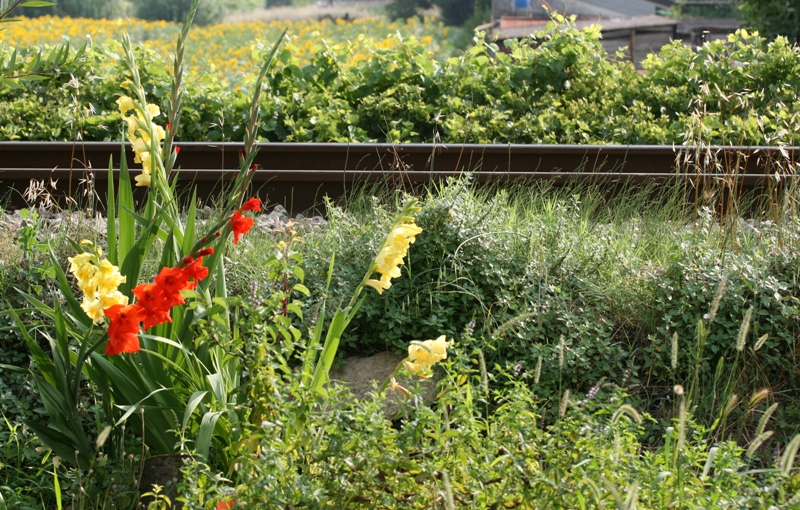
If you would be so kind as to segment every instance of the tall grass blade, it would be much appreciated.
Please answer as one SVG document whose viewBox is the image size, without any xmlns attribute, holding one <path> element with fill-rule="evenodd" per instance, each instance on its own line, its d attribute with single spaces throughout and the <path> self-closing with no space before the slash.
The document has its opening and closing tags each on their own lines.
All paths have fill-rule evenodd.
<svg viewBox="0 0 800 510">
<path fill-rule="evenodd" d="M 754 351 L 758 351 L 765 343 L 769 338 L 769 334 L 767 333 L 763 335 L 762 335 L 757 341 L 754 346 Z"/>
<path fill-rule="evenodd" d="M 135 206 L 130 176 L 125 155 L 125 145 L 123 141 L 121 150 L 120 171 L 118 197 L 117 203 L 119 227 L 119 244 L 118 261 L 117 266 L 131 251 L 135 243 L 136 225 L 135 218 L 129 213 L 135 210 Z"/>
<path fill-rule="evenodd" d="M 714 299 L 713 299 L 707 318 L 708 323 L 711 324 L 715 319 L 718 312 L 719 306 L 724 293 L 725 288 L 728 280 L 729 275 L 726 273 L 722 278 L 719 283 L 716 290 Z"/>
<path fill-rule="evenodd" d="M 713 466 L 715 457 L 719 450 L 719 447 L 713 447 L 708 451 L 708 456 L 703 469 L 700 479 L 703 481 L 705 481 L 709 474 Z"/>
<path fill-rule="evenodd" d="M 559 418 L 564 418 L 567 410 L 570 398 L 570 390 L 568 389 L 564 391 L 559 408 Z"/>
<path fill-rule="evenodd" d="M 748 333 L 749 333 L 751 318 L 754 310 L 754 306 L 750 306 L 745 314 L 741 324 L 737 338 L 737 342 L 736 347 L 738 352 L 743 351 Z"/>
<path fill-rule="evenodd" d="M 759 403 L 764 400 L 769 396 L 770 391 L 766 388 L 762 388 L 760 391 L 754 392 L 750 399 L 748 404 L 751 409 Z"/>
<path fill-rule="evenodd" d="M 622 415 L 627 415 L 630 419 L 634 421 L 638 424 L 642 424 L 642 420 L 641 416 L 635 408 L 629 404 L 623 404 L 618 408 L 612 416 L 611 423 L 615 424 L 618 422 Z"/>
<path fill-rule="evenodd" d="M 677 331 L 672 335 L 671 350 L 671 368 L 673 372 L 677 369 L 678 365 L 679 343 L 679 339 Z"/>
<path fill-rule="evenodd" d="M 751 444 L 748 448 L 745 454 L 746 458 L 751 458 L 757 450 L 761 447 L 763 443 L 771 437 L 774 433 L 774 431 L 766 431 L 757 435 Z"/>
<path fill-rule="evenodd" d="M 107 246 L 107 259 L 115 266 L 119 266 L 118 255 L 118 247 L 116 217 L 117 219 L 113 164 L 113 155 L 109 157 L 108 179 L 107 205 L 106 212 Z"/>
<path fill-rule="evenodd" d="M 755 436 L 761 435 L 764 431 L 767 424 L 772 415 L 778 407 L 778 403 L 774 403 L 766 410 L 760 419 L 758 423 L 757 428 L 755 432 Z"/>
<path fill-rule="evenodd" d="M 796 434 L 787 447 L 781 460 L 781 463 L 779 471 L 782 476 L 787 477 L 789 476 L 794 465 L 795 458 L 798 450 L 800 447 L 800 434 Z"/>
</svg>

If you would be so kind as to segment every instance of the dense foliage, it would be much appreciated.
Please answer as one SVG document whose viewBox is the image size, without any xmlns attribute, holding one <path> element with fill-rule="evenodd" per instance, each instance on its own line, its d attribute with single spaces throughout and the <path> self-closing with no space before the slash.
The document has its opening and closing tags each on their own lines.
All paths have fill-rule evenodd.
<svg viewBox="0 0 800 510">
<path fill-rule="evenodd" d="M 800 475 L 784 477 L 770 469 L 758 477 L 747 471 L 754 464 L 743 448 L 732 441 L 717 442 L 709 450 L 701 432 L 679 439 L 689 431 L 678 426 L 661 429 L 663 444 L 649 452 L 642 449 L 643 426 L 652 420 L 631 407 L 625 394 L 613 384 L 600 384 L 590 394 L 564 398 L 561 415 L 546 426 L 542 416 L 541 393 L 520 381 L 507 387 L 496 386 L 493 377 L 479 370 L 480 354 L 459 352 L 438 386 L 437 407 L 424 406 L 415 395 L 402 401 L 401 415 L 394 423 L 382 417 L 386 396 L 379 392 L 352 404 L 344 391 L 336 392 L 339 404 L 317 415 L 302 436 L 286 442 L 276 433 L 291 416 L 292 408 L 303 405 L 292 395 L 290 383 L 281 384 L 271 405 L 271 417 L 258 433 L 260 454 L 242 463 L 238 484 L 226 483 L 200 462 L 186 466 L 185 495 L 188 509 L 205 509 L 219 501 L 234 502 L 234 508 L 325 508 L 348 509 L 464 508 L 479 509 L 514 508 L 526 509 L 621 508 L 790 508 L 798 502 L 795 492 L 800 486 Z"/>
<path fill-rule="evenodd" d="M 608 58 L 599 41 L 597 27 L 579 31 L 567 24 L 553 25 L 535 41 L 507 42 L 503 49 L 480 39 L 465 53 L 439 61 L 432 56 L 429 38 L 418 36 L 377 40 L 362 34 L 349 43 L 334 44 L 298 38 L 282 50 L 262 102 L 264 113 L 259 126 L 264 141 L 368 142 L 533 143 L 664 144 L 702 141 L 709 143 L 759 145 L 796 142 L 794 128 L 800 103 L 800 51 L 781 38 L 771 42 L 745 31 L 695 50 L 676 41 L 647 59 L 640 74 L 628 63 Z M 0 140 L 117 140 L 121 123 L 114 107 L 121 70 L 105 53 L 119 51 L 111 42 L 97 47 L 80 64 L 65 68 L 60 76 L 0 91 Z M 241 141 L 250 86 L 230 87 L 228 82 L 198 68 L 189 83 L 183 107 L 188 120 L 181 125 L 178 141 Z M 142 49 L 146 85 L 154 102 L 165 103 L 169 81 L 168 64 L 157 53 Z M 7 47 L 1 59 L 10 58 Z"/>
<path fill-rule="evenodd" d="M 446 335 L 456 340 L 440 377 L 435 406 L 414 397 L 400 400 L 400 416 L 383 417 L 384 399 L 398 390 L 378 390 L 354 403 L 344 390 L 331 389 L 327 406 L 317 407 L 291 368 L 306 349 L 306 334 L 319 318 L 323 296 L 330 307 L 347 300 L 391 222 L 395 195 L 366 190 L 350 198 L 347 207 L 331 206 L 325 228 L 265 231 L 244 238 L 230 254 L 230 292 L 244 295 L 243 301 L 230 303 L 236 338 L 245 343 L 241 352 L 251 416 L 238 472 L 220 474 L 214 463 L 191 462 L 186 469 L 185 494 L 188 508 L 204 508 L 235 499 L 239 506 L 432 507 L 451 497 L 457 506 L 494 509 L 495 505 L 564 508 L 635 500 L 643 508 L 733 506 L 792 508 L 799 487 L 790 440 L 798 433 L 797 358 L 800 258 L 797 218 L 767 210 L 775 220 L 720 217 L 701 207 L 686 209 L 682 194 L 658 195 L 651 189 L 630 189 L 614 199 L 593 188 L 524 188 L 496 192 L 476 190 L 468 181 L 455 181 L 424 197 L 417 219 L 421 229 L 400 276 L 384 294 L 367 299 L 342 339 L 342 349 L 351 355 L 406 348 L 410 340 Z M 1 495 L 18 507 L 53 493 L 45 470 L 25 470 L 23 466 L 53 464 L 19 419 L 42 412 L 34 391 L 18 372 L 3 370 L 0 389 L 11 397 L 1 407 L 11 426 L 0 434 L 2 460 L 9 468 Z M 0 291 L 13 297 L 13 287 L 26 289 L 48 302 L 58 295 L 48 282 L 47 249 L 62 255 L 73 252 L 65 238 L 92 236 L 91 224 L 72 219 L 55 228 L 46 217 L 26 212 L 25 228 L 7 231 L 15 241 L 0 250 Z M 82 485 L 92 493 L 128 494 L 133 478 L 127 464 L 93 475 L 54 467 L 66 492 Z M 3 328 L 1 337 L 6 363 L 26 364 L 13 329 Z M 87 385 L 82 412 L 89 423 L 97 410 Z M 294 436 L 282 433 L 309 409 L 308 421 Z M 309 287 L 310 298 L 290 290 L 301 280 Z M 138 453 L 135 429 L 125 447 Z M 229 336 L 213 329 L 211 338 L 229 343 Z M 304 313 L 282 314 L 286 302 Z M 332 281 L 325 283 L 334 252 Z M 406 389 L 423 394 L 414 382 Z"/>
<path fill-rule="evenodd" d="M 796 0 L 738 0 L 739 8 L 748 27 L 757 30 L 764 36 L 770 39 L 783 36 L 794 42 L 800 41 L 800 1 Z"/>
</svg>

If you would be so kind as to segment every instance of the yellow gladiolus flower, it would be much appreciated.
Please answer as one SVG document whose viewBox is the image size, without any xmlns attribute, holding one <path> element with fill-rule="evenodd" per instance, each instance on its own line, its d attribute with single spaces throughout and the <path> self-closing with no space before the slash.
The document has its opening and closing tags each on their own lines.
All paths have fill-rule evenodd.
<svg viewBox="0 0 800 510">
<path fill-rule="evenodd" d="M 120 274 L 119 269 L 106 259 L 99 260 L 103 253 L 97 248 L 94 253 L 90 252 L 84 252 L 68 259 L 70 263 L 70 272 L 76 277 L 78 285 L 83 294 L 83 300 L 81 307 L 96 324 L 104 321 L 104 310 L 118 304 L 127 305 L 128 297 L 118 291 L 118 286 L 126 281 L 126 277 Z M 82 246 L 94 246 L 90 241 L 81 241 Z"/>
<path fill-rule="evenodd" d="M 135 178 L 137 186 L 150 186 L 154 160 L 151 151 L 151 141 L 155 141 L 155 157 L 160 160 L 160 145 L 166 135 L 164 128 L 152 122 L 148 122 L 148 115 L 151 120 L 161 113 L 159 107 L 153 103 L 145 105 L 147 116 L 140 110 L 135 106 L 131 98 L 123 95 L 117 101 L 121 113 L 125 119 L 127 126 L 127 138 L 132 144 L 135 156 L 134 162 L 142 164 L 142 174 Z M 135 110 L 135 115 L 124 116 L 131 110 Z"/>
<path fill-rule="evenodd" d="M 149 187 L 151 183 L 151 177 L 149 172 L 144 172 L 136 177 L 135 176 L 136 186 Z"/>
<path fill-rule="evenodd" d="M 447 358 L 447 348 L 452 344 L 446 340 L 446 336 L 443 335 L 434 340 L 427 340 L 423 342 L 412 341 L 408 348 L 408 357 L 402 362 L 408 371 L 424 378 L 435 364 L 442 360 Z"/>
<path fill-rule="evenodd" d="M 415 236 L 423 231 L 415 224 L 413 217 L 404 217 L 392 230 L 373 263 L 374 271 L 381 274 L 380 280 L 367 279 L 364 284 L 375 289 L 379 294 L 391 287 L 391 279 L 399 277 L 401 273 L 399 266 L 403 264 L 410 245 L 415 242 Z"/>
<path fill-rule="evenodd" d="M 128 96 L 123 95 L 116 101 L 119 107 L 121 115 L 126 116 L 127 112 L 135 108 L 131 98 Z"/>
</svg>

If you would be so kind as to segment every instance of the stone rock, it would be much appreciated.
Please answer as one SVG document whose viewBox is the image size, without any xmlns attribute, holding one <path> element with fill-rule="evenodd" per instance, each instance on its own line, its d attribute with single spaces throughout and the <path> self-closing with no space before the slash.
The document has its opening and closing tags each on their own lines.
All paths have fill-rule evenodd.
<svg viewBox="0 0 800 510">
<path fill-rule="evenodd" d="M 386 352 L 367 357 L 355 357 L 345 358 L 342 368 L 334 367 L 329 374 L 332 382 L 346 385 L 356 399 L 361 399 L 374 389 L 372 384 L 376 381 L 378 388 L 394 373 L 398 366 L 406 358 L 404 354 Z M 412 391 L 416 390 L 415 395 L 407 396 L 400 391 L 387 388 L 387 401 L 384 408 L 384 415 L 389 419 L 395 419 L 400 413 L 402 408 L 401 403 L 406 399 L 418 397 L 426 404 L 435 403 L 437 377 L 426 380 L 411 375 L 402 368 L 395 377 L 398 384 Z"/>
</svg>

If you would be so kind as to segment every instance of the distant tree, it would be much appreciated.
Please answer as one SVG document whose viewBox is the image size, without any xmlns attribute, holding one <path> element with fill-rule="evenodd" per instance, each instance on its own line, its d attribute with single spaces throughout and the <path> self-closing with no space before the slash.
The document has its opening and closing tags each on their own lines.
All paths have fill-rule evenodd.
<svg viewBox="0 0 800 510">
<path fill-rule="evenodd" d="M 455 26 L 462 26 L 471 18 L 475 8 L 475 0 L 432 0 L 441 10 L 442 19 L 445 24 Z"/>
<path fill-rule="evenodd" d="M 160 0 L 133 0 L 135 16 L 141 19 L 152 20 L 164 20 L 168 21 L 181 22 L 185 19 L 193 0 L 172 0 L 168 1 Z M 221 21 L 225 11 L 224 2 L 221 0 L 200 0 L 199 6 L 194 19 L 195 23 L 200 25 L 209 24 Z"/>
<path fill-rule="evenodd" d="M 266 0 L 266 7 L 268 8 L 273 7 L 288 6 L 292 5 L 292 0 Z"/>
<path fill-rule="evenodd" d="M 111 18 L 124 16 L 127 15 L 125 2 L 121 0 L 54 0 L 55 5 L 51 6 L 38 8 L 24 7 L 20 8 L 19 14 L 31 17 L 35 17 L 45 15 L 52 15 L 76 17 L 89 18 Z"/>
<path fill-rule="evenodd" d="M 391 19 L 403 19 L 411 17 L 417 14 L 419 9 L 426 9 L 434 5 L 438 6 L 441 12 L 441 17 L 445 24 L 455 26 L 476 26 L 491 17 L 491 0 L 394 0 L 385 7 Z M 478 18 L 481 20 L 474 23 L 470 22 Z"/>
<path fill-rule="evenodd" d="M 772 39 L 780 35 L 786 36 L 792 42 L 800 42 L 800 0 L 739 0 L 739 6 L 747 27 L 757 30 L 762 36 Z"/>
<path fill-rule="evenodd" d="M 429 9 L 432 5 L 430 0 L 394 0 L 386 6 L 387 15 L 393 20 L 402 19 L 406 19 L 417 15 L 419 9 Z"/>
</svg>

